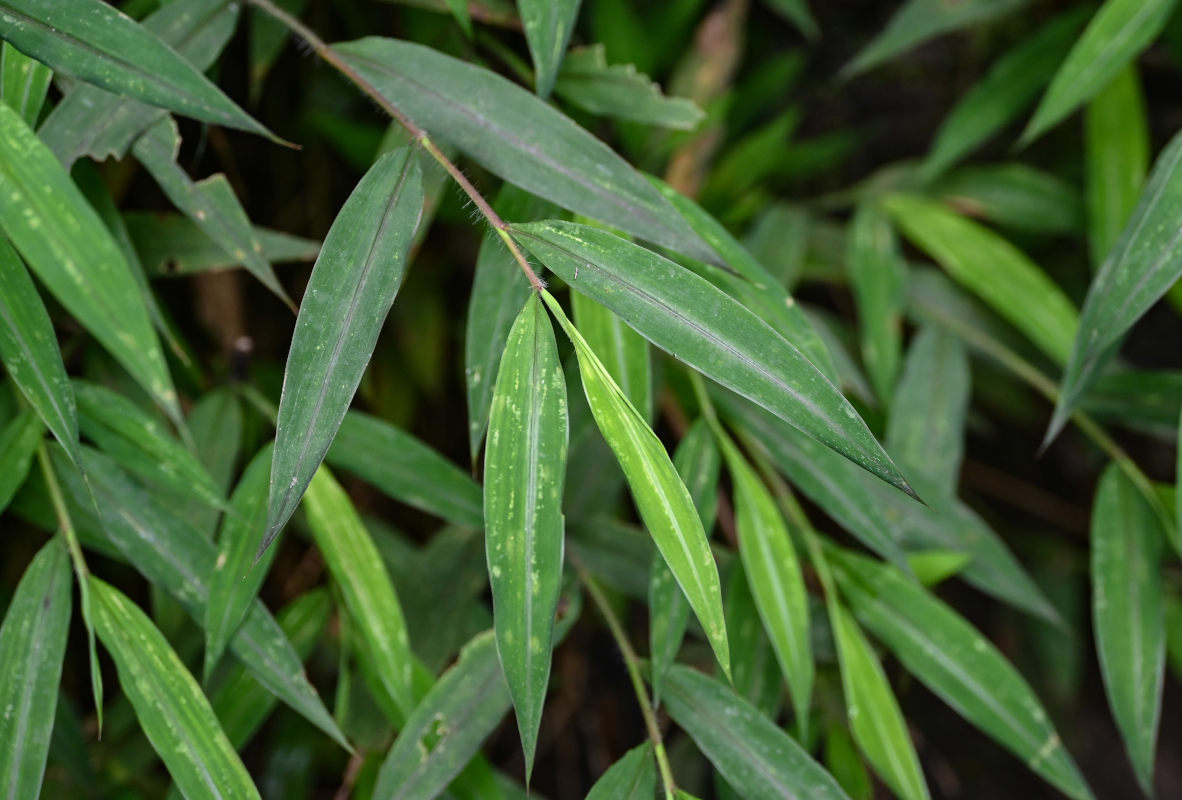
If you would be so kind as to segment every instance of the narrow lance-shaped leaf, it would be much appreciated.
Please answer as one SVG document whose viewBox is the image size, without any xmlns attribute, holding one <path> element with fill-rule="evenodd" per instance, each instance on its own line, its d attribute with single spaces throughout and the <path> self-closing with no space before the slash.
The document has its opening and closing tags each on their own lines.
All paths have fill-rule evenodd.
<svg viewBox="0 0 1182 800">
<path fill-rule="evenodd" d="M 468 4 L 468 0 L 445 0 L 446 5 L 467 37 L 471 37 L 473 33 L 472 28 L 471 14 Z"/>
<path fill-rule="evenodd" d="M 536 93 L 543 98 L 548 97 L 553 88 L 578 15 L 580 0 L 516 0 L 535 70 Z"/>
<path fill-rule="evenodd" d="M 1097 94 L 1126 66 L 1157 38 L 1168 20 L 1177 0 L 1107 0 L 1095 15 L 1058 70 L 1022 136 L 1021 143 L 1029 143 Z"/>
<path fill-rule="evenodd" d="M 131 211 L 124 214 L 123 218 L 130 238 L 147 274 L 154 278 L 182 276 L 201 272 L 223 270 L 243 266 L 242 262 L 225 251 L 193 222 L 181 214 Z M 253 236 L 261 243 L 263 257 L 272 263 L 291 262 L 313 262 L 319 252 L 321 243 L 259 226 L 253 226 Z"/>
<path fill-rule="evenodd" d="M 1093 266 L 1098 268 L 1115 244 L 1137 205 L 1148 169 L 1150 142 L 1146 109 L 1138 68 L 1132 63 L 1118 74 L 1085 108 L 1085 153 L 1088 244 Z"/>
<path fill-rule="evenodd" d="M 804 36 L 809 39 L 814 39 L 820 34 L 819 27 L 809 8 L 808 0 L 765 0 L 765 4 L 793 23 Z"/>
<path fill-rule="evenodd" d="M 200 464 L 205 468 L 220 496 L 227 496 L 235 476 L 243 438 L 243 412 L 236 391 L 229 387 L 223 387 L 201 396 L 192 407 L 186 423 L 196 445 L 195 453 Z M 196 501 L 188 513 L 195 527 L 212 539 L 215 532 L 220 510 Z M 257 532 L 257 526 L 251 537 Z"/>
<path fill-rule="evenodd" d="M 329 230 L 305 292 L 289 352 L 278 416 L 266 530 L 258 552 L 265 551 L 294 511 L 338 430 L 374 349 L 383 324 L 405 274 L 407 253 L 421 214 L 423 202 L 420 163 L 410 148 L 400 148 L 380 158 L 357 185 Z"/>
<path fill-rule="evenodd" d="M 614 453 L 625 475 L 641 518 L 700 621 L 720 665 L 729 678 L 729 652 L 717 568 L 700 519 L 690 496 L 659 439 L 613 381 L 597 357 L 549 293 L 543 292 L 542 297 L 575 346 L 585 392 L 597 425 Z"/>
<path fill-rule="evenodd" d="M 840 589 L 858 619 L 891 649 L 909 671 L 962 716 L 1021 758 L 1026 765 L 1067 795 L 1078 800 L 1093 797 L 1039 701 L 1017 670 L 969 623 L 898 570 L 855 554 L 833 550 L 828 555 Z"/>
<path fill-rule="evenodd" d="M 1052 174 L 1019 162 L 965 166 L 936 181 L 929 189 L 947 205 L 971 217 L 1006 230 L 1047 235 L 1071 234 L 1076 236 L 1084 230 L 1084 205 L 1076 186 Z"/>
<path fill-rule="evenodd" d="M 1161 561 L 1164 541 L 1157 515 L 1117 465 L 1113 464 L 1106 469 L 1097 491 L 1091 529 L 1091 566 L 1093 610 L 1097 648 L 1108 699 L 1138 779 L 1146 796 L 1152 796 L 1156 745 L 1161 709 L 1166 649 Z"/>
<path fill-rule="evenodd" d="M 25 55 L 8 42 L 4 42 L 0 49 L 0 100 L 17 112 L 28 125 L 32 127 L 36 125 L 52 76 L 52 70 L 38 61 Z"/>
<path fill-rule="evenodd" d="M 0 103 L 0 226 L 29 266 L 69 312 L 118 360 L 176 422 L 181 420 L 176 395 L 159 344 L 132 273 L 110 233 L 53 156 L 15 112 Z"/>
<path fill-rule="evenodd" d="M 747 309 L 700 277 L 664 258 L 605 231 L 571 223 L 551 222 L 512 226 L 512 232 L 527 249 L 576 290 L 607 306 L 646 338 L 695 369 L 756 402 L 894 486 L 911 493 L 908 485 L 851 405 L 806 357 Z"/>
<path fill-rule="evenodd" d="M 259 798 L 258 791 L 233 747 L 227 739 L 202 690 L 163 636 L 144 613 L 119 591 L 92 576 L 89 580 L 94 602 L 96 625 L 99 636 L 116 664 L 121 687 L 133 706 L 143 731 L 167 767 L 173 779 L 187 797 L 230 798 Z"/>
<path fill-rule="evenodd" d="M 527 780 L 532 771 L 535 747 L 550 675 L 553 626 L 562 581 L 564 532 L 562 502 L 568 439 L 566 386 L 549 317 L 538 296 L 530 295 L 510 331 L 498 374 L 491 410 L 484 473 L 485 538 L 498 654 L 514 703 L 525 759 Z"/>
<path fill-rule="evenodd" d="M 867 371 L 879 398 L 885 403 L 890 402 L 900 361 L 902 330 L 902 307 L 905 294 L 906 268 L 894 233 L 882 212 L 873 206 L 862 204 L 855 213 L 848 236 L 849 246 L 848 260 L 851 282 L 858 309 L 861 347 Z"/>
<path fill-rule="evenodd" d="M 653 413 L 653 395 L 651 359 L 648 342 L 609 309 L 584 295 L 573 293 L 570 301 L 575 323 L 592 351 L 601 354 L 601 362 L 613 380 L 646 421 L 651 421 Z"/>
<path fill-rule="evenodd" d="M 774 650 L 764 630 L 740 560 L 736 559 L 729 564 L 725 587 L 725 610 L 734 664 L 732 685 L 735 691 L 767 718 L 776 720 L 783 702 L 784 680 Z"/>
<path fill-rule="evenodd" d="M 657 778 L 652 746 L 651 742 L 645 742 L 627 752 L 608 769 L 595 783 L 584 800 L 651 800 L 655 795 Z"/>
<path fill-rule="evenodd" d="M 56 71 L 123 95 L 207 122 L 244 130 L 275 139 L 274 135 L 247 114 L 182 56 L 138 23 L 101 0 L 5 0 L 0 5 L 0 23 L 6 40 Z"/>
<path fill-rule="evenodd" d="M 76 464 L 78 460 L 78 424 L 75 397 L 67 375 L 51 320 L 38 292 L 19 257 L 6 240 L 0 240 L 0 361 L 8 375 Z"/>
<path fill-rule="evenodd" d="M 41 442 L 44 428 L 41 421 L 32 409 L 27 409 L 0 429 L 0 514 L 6 508 L 14 495 L 26 479 L 37 447 Z"/>
<path fill-rule="evenodd" d="M 71 577 L 69 560 L 64 541 L 55 535 L 38 553 L 25 571 L 8 606 L 0 632 L 0 709 L 5 709 L 0 715 L 0 782 L 5 798 L 35 798 L 40 796 L 53 726 L 71 611 Z"/>
</svg>

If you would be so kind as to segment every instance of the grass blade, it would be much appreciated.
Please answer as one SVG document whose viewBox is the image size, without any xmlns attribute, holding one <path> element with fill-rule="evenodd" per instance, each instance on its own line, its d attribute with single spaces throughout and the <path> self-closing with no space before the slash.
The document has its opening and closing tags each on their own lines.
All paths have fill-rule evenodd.
<svg viewBox="0 0 1182 800">
<path fill-rule="evenodd" d="M 12 107 L 31 128 L 36 125 L 53 74 L 51 69 L 38 61 L 27 56 L 7 41 L 0 48 L 0 101 Z"/>
<path fill-rule="evenodd" d="M 43 426 L 36 413 L 30 408 L 21 413 L 0 430 L 0 513 L 2 513 L 24 481 L 28 474 L 33 457 L 42 438 Z"/>
<path fill-rule="evenodd" d="M 575 323 L 594 353 L 603 354 L 601 362 L 614 382 L 646 421 L 651 421 L 653 414 L 653 394 L 651 357 L 647 341 L 610 310 L 584 295 L 573 293 L 570 300 Z"/>
<path fill-rule="evenodd" d="M 1150 149 L 1148 122 L 1139 73 L 1135 64 L 1129 64 L 1085 108 L 1086 195 L 1088 216 L 1088 242 L 1093 266 L 1099 268 L 1119 238 L 1139 200 L 1148 168 Z"/>
<path fill-rule="evenodd" d="M 734 666 L 732 685 L 736 693 L 769 719 L 777 719 L 782 703 L 784 680 L 777 658 L 760 621 L 759 614 L 740 560 L 734 559 L 728 567 L 724 598 L 727 623 L 730 635 Z"/>
<path fill-rule="evenodd" d="M 580 0 L 518 0 L 517 5 L 535 69 L 536 94 L 545 99 L 552 91 L 578 16 Z"/>
<path fill-rule="evenodd" d="M 855 212 L 848 237 L 849 245 L 848 262 L 851 283 L 858 310 L 861 348 L 867 372 L 878 396 L 884 404 L 890 402 L 901 358 L 902 338 L 902 311 L 907 275 L 896 237 L 885 215 L 875 207 L 863 203 Z"/>
</svg>

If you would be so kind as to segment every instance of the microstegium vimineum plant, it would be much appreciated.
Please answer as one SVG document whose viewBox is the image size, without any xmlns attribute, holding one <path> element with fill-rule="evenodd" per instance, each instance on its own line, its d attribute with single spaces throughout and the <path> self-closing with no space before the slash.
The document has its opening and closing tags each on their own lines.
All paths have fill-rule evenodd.
<svg viewBox="0 0 1182 800">
<path fill-rule="evenodd" d="M 1158 143 L 1142 71 L 1177 82 L 1182 14 L 1174 0 L 1107 0 L 1099 6 L 1031 0 L 913 0 L 887 5 L 875 36 L 807 0 L 476 0 L 310 3 L 305 0 L 0 0 L 0 609 L 0 797 L 752 798 L 990 797 L 1016 788 L 1077 798 L 1171 791 L 1158 738 L 1167 665 L 1182 675 L 1182 495 L 1154 475 L 1179 438 L 1182 372 L 1136 368 L 1120 349 L 1148 313 L 1176 336 L 1182 272 L 1182 139 Z M 876 93 L 913 81 L 946 102 L 905 158 L 877 160 L 868 129 L 797 134 L 807 112 L 888 73 Z M 251 223 L 256 205 L 291 222 L 290 195 L 308 202 L 312 240 Z M 953 89 L 913 68 L 926 57 L 964 66 Z M 195 181 L 190 173 L 211 159 L 225 170 Z M 351 33 L 330 45 L 317 30 Z"/>
</svg>

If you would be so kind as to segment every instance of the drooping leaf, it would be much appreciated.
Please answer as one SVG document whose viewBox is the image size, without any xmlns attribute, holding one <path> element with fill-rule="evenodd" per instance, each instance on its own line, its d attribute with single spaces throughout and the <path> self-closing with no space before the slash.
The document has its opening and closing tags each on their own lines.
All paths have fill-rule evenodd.
<svg viewBox="0 0 1182 800">
<path fill-rule="evenodd" d="M 564 63 L 564 55 L 578 16 L 580 0 L 516 0 L 531 55 L 535 68 L 535 85 L 537 95 L 545 99 L 555 87 L 555 82 L 559 75 L 559 69 Z"/>
<path fill-rule="evenodd" d="M 675 664 L 667 674 L 666 706 L 675 722 L 689 734 L 702 752 L 729 783 L 742 795 L 749 798 L 796 800 L 848 800 L 847 796 L 834 779 L 818 764 L 786 733 L 723 683 L 685 666 Z"/>
<path fill-rule="evenodd" d="M 585 392 L 597 425 L 614 453 L 625 475 L 640 516 L 698 618 L 722 669 L 729 675 L 729 655 L 718 573 L 699 515 L 687 490 L 659 439 L 613 381 L 600 361 L 551 296 L 543 291 L 543 298 L 575 346 Z"/>
<path fill-rule="evenodd" d="M 598 43 L 572 50 L 566 56 L 553 91 L 562 98 L 590 113 L 672 129 L 692 130 L 705 118 L 705 113 L 688 98 L 665 96 L 658 85 L 647 76 L 637 71 L 634 65 L 608 64 L 603 45 Z"/>
<path fill-rule="evenodd" d="M 405 712 L 413 707 L 411 681 L 412 656 L 405 622 L 395 589 L 381 561 L 380 555 L 348 496 L 326 468 L 321 467 L 309 485 L 304 504 L 309 527 L 358 629 L 359 634 L 385 688 Z"/>
<path fill-rule="evenodd" d="M 5 0 L 0 7 L 0 19 L 6 40 L 56 71 L 131 98 L 207 122 L 235 128 L 275 139 L 274 135 L 247 114 L 178 53 L 150 31 L 101 0 Z"/>
<path fill-rule="evenodd" d="M 783 701 L 784 681 L 775 653 L 761 623 L 752 593 L 740 561 L 736 559 L 728 567 L 724 597 L 726 617 L 734 665 L 732 686 L 737 693 L 767 718 L 776 720 Z"/>
<path fill-rule="evenodd" d="M 334 46 L 334 50 L 397 107 L 431 134 L 454 144 L 459 150 L 498 176 L 563 207 L 708 262 L 718 257 L 637 171 L 595 137 L 532 94 L 492 72 L 413 43 L 374 37 Z"/>
<path fill-rule="evenodd" d="M 1022 143 L 1029 143 L 1097 94 L 1152 42 L 1162 30 L 1176 4 L 1176 0 L 1107 0 L 1092 19 L 1059 68 L 1022 136 Z"/>
<path fill-rule="evenodd" d="M 873 800 L 875 789 L 872 779 L 861 759 L 849 733 L 842 724 L 831 724 L 826 731 L 825 744 L 825 766 L 853 800 Z"/>
<path fill-rule="evenodd" d="M 36 449 L 42 438 L 43 426 L 41 421 L 32 409 L 27 409 L 0 429 L 0 514 L 7 507 L 13 496 L 23 483 L 28 474 Z"/>
<path fill-rule="evenodd" d="M 945 203 L 965 215 L 1019 233 L 1058 234 L 1078 234 L 1084 229 L 1084 211 L 1077 187 L 1051 174 L 1018 162 L 991 165 L 967 166 L 952 172 L 932 185 L 931 189 Z"/>
<path fill-rule="evenodd" d="M 1116 242 L 1137 205 L 1148 169 L 1150 145 L 1147 114 L 1139 74 L 1135 64 L 1130 64 L 1113 78 L 1085 108 L 1085 153 L 1088 244 L 1093 266 L 1099 268 Z"/>
<path fill-rule="evenodd" d="M 259 548 L 260 555 L 269 546 L 294 511 L 309 482 L 330 447 L 376 345 L 383 323 L 404 277 L 408 250 L 421 214 L 423 200 L 419 162 L 409 148 L 401 148 L 381 157 L 360 181 L 338 215 L 327 236 L 304 295 L 289 352 L 278 416 L 266 531 Z"/>
<path fill-rule="evenodd" d="M 645 742 L 627 752 L 608 769 L 595 783 L 587 795 L 586 800 L 649 800 L 655 795 L 657 779 L 652 746 L 651 742 Z"/>
<path fill-rule="evenodd" d="M 43 105 L 52 76 L 52 70 L 38 61 L 27 56 L 7 41 L 0 48 L 0 100 L 17 112 L 29 127 L 35 127 Z"/>
<path fill-rule="evenodd" d="M 29 266 L 69 312 L 87 329 L 175 420 L 181 420 L 176 395 L 138 286 L 123 256 L 108 230 L 52 155 L 14 111 L 0 103 L 0 226 Z"/>
<path fill-rule="evenodd" d="M 117 667 L 121 687 L 133 706 L 143 730 L 185 796 L 217 798 L 259 798 L 259 794 L 239 757 L 225 735 L 202 690 L 163 636 L 144 613 L 120 592 L 97 578 L 88 579 L 93 594 L 97 632 Z"/>
<path fill-rule="evenodd" d="M 7 798 L 40 797 L 54 720 L 71 611 L 71 570 L 65 543 L 59 536 L 44 545 L 26 569 L 7 608 L 0 630 L 0 708 L 5 710 L 0 715 L 0 784 Z"/>
<path fill-rule="evenodd" d="M 651 359 L 648 342 L 609 309 L 584 295 L 573 293 L 570 298 L 575 323 L 594 353 L 603 354 L 600 359 L 608 374 L 646 421 L 651 421 L 653 414 L 653 387 Z"/>
<path fill-rule="evenodd" d="M 235 393 L 230 388 L 221 388 L 207 393 L 198 399 L 190 411 L 187 424 L 196 446 L 195 455 L 211 479 L 220 497 L 228 496 L 242 446 L 244 421 L 241 405 Z M 208 538 L 213 538 L 220 510 L 201 503 L 195 503 L 188 513 L 196 528 L 207 534 Z"/>
<path fill-rule="evenodd" d="M 905 295 L 906 269 L 896 237 L 885 215 L 877 208 L 864 203 L 855 213 L 848 236 L 849 246 L 848 261 L 851 284 L 858 309 L 861 347 L 865 365 L 878 397 L 885 403 L 890 402 L 901 356 L 902 324 L 902 306 Z"/>
<path fill-rule="evenodd" d="M 1105 471 L 1096 494 L 1091 527 L 1091 549 L 1092 605 L 1098 653 L 1108 699 L 1142 790 L 1152 797 L 1156 745 L 1161 709 L 1166 649 L 1161 568 L 1164 541 L 1157 515 L 1115 463 Z"/>
<path fill-rule="evenodd" d="M 484 473 L 485 538 L 493 606 L 497 650 L 514 705 L 529 779 L 549 680 L 552 630 L 562 581 L 564 526 L 561 504 L 568 443 L 566 387 L 550 320 L 540 299 L 531 294 L 509 333 L 498 373 L 491 410 Z"/>
<path fill-rule="evenodd" d="M 74 394 L 66 372 L 52 323 L 34 284 L 21 261 L 7 241 L 0 240 L 0 360 L 10 378 L 74 461 L 78 460 L 78 422 Z"/>
<path fill-rule="evenodd" d="M 896 487 L 909 492 L 910 488 L 852 407 L 810 361 L 751 312 L 702 279 L 666 259 L 607 232 L 575 224 L 551 222 L 512 226 L 513 234 L 552 271 L 577 290 L 608 307 L 650 341 L 711 378 L 757 402 Z"/>
<path fill-rule="evenodd" d="M 1089 799 L 1092 795 L 1038 699 L 1014 667 L 969 623 L 898 570 L 851 553 L 834 550 L 828 555 L 840 589 L 859 621 L 885 643 L 911 673 L 971 723 L 1016 754 L 1031 769 L 1070 797 Z"/>
<path fill-rule="evenodd" d="M 181 214 L 133 211 L 124 214 L 124 221 L 137 253 L 148 275 L 153 278 L 183 276 L 201 272 L 221 270 L 244 266 L 243 262 L 229 253 L 214 241 L 191 220 Z M 272 263 L 313 261 L 319 253 L 321 243 L 255 225 L 251 235 L 262 246 L 261 255 L 265 260 Z"/>
</svg>

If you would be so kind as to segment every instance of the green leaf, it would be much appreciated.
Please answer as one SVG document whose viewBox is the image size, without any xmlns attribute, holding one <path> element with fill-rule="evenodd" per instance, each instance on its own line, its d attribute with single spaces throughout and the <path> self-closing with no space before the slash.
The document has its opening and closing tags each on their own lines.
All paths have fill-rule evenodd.
<svg viewBox="0 0 1182 800">
<path fill-rule="evenodd" d="M 926 587 L 931 587 L 939 584 L 950 578 L 959 574 L 971 563 L 972 558 L 969 554 L 958 551 L 935 550 L 911 551 L 907 557 L 908 564 L 919 582 Z"/>
<path fill-rule="evenodd" d="M 1147 113 L 1138 70 L 1135 64 L 1129 64 L 1085 108 L 1085 152 L 1088 243 L 1093 265 L 1098 268 L 1112 249 L 1137 205 L 1148 169 L 1150 146 Z"/>
<path fill-rule="evenodd" d="M 6 508 L 14 495 L 26 479 L 36 450 L 41 441 L 44 428 L 37 414 L 32 409 L 26 409 L 0 430 L 0 514 Z"/>
<path fill-rule="evenodd" d="M 535 747 L 550 676 L 551 639 L 563 573 L 564 527 L 561 504 L 568 443 L 566 385 L 558 355 L 551 322 L 539 298 L 531 294 L 509 333 L 497 378 L 491 410 L 484 474 L 484 515 L 489 578 L 492 594 L 497 650 L 514 705 L 525 758 L 527 781 L 532 771 Z"/>
<path fill-rule="evenodd" d="M 891 407 L 885 440 L 888 451 L 909 474 L 922 476 L 927 484 L 938 488 L 943 497 L 955 497 L 964 451 L 964 428 L 970 397 L 970 377 L 968 357 L 964 347 L 954 335 L 934 326 L 924 326 L 912 341 L 902 375 Z"/>
<path fill-rule="evenodd" d="M 241 449 L 244 422 L 241 406 L 235 391 L 229 388 L 221 388 L 208 393 L 199 398 L 190 411 L 187 424 L 196 446 L 196 456 L 211 478 L 219 496 L 224 497 L 228 494 Z M 220 510 L 201 503 L 194 503 L 188 513 L 196 528 L 207 534 L 207 538 L 213 538 Z"/>
<path fill-rule="evenodd" d="M 673 129 L 692 130 L 704 119 L 705 113 L 688 98 L 665 96 L 658 85 L 647 76 L 637 71 L 635 65 L 607 64 L 603 43 L 572 49 L 566 56 L 553 91 L 565 100 L 593 114 Z"/>
<path fill-rule="evenodd" d="M 1092 19 L 1059 68 L 1022 136 L 1020 144 L 1028 144 L 1102 90 L 1157 37 L 1164 27 L 1177 0 L 1107 0 Z"/>
<path fill-rule="evenodd" d="M 95 618 L 98 634 L 116 664 L 121 687 L 134 708 L 144 733 L 167 767 L 171 776 L 186 796 L 217 798 L 258 798 L 259 794 L 244 766 L 227 738 L 201 689 L 164 637 L 145 614 L 121 593 L 101 580 L 91 577 L 89 583 L 94 599 Z"/>
<path fill-rule="evenodd" d="M 855 212 L 848 235 L 850 280 L 858 310 L 861 348 L 865 365 L 878 397 L 885 403 L 890 401 L 901 358 L 902 324 L 902 308 L 907 280 L 906 265 L 899 250 L 897 238 L 884 214 L 872 205 L 862 204 Z"/>
<path fill-rule="evenodd" d="M 919 172 L 927 179 L 933 178 L 969 154 L 1009 124 L 1032 103 L 1038 93 L 1049 81 L 1074 42 L 1077 34 L 1090 12 L 1089 8 L 1077 8 L 1060 14 L 1024 41 L 997 59 L 978 83 L 965 93 L 943 120 Z"/>
<path fill-rule="evenodd" d="M 829 604 L 830 619 L 835 637 L 848 718 L 853 737 L 874 768 L 896 795 L 907 800 L 921 800 L 930 797 L 904 718 L 881 665 L 871 645 L 857 624 L 839 602 L 834 601 Z"/>
<path fill-rule="evenodd" d="M 555 87 L 555 81 L 559 74 L 559 68 L 564 65 L 564 55 L 578 16 L 580 0 L 517 0 L 518 9 L 535 69 L 536 94 L 545 99 Z"/>
<path fill-rule="evenodd" d="M 215 271 L 244 266 L 242 262 L 214 241 L 191 220 L 181 214 L 135 211 L 124 214 L 124 221 L 136 251 L 150 277 L 183 276 L 206 271 Z M 313 261 L 319 253 L 320 242 L 253 225 L 251 236 L 262 246 L 261 255 L 265 260 L 272 263 Z"/>
<path fill-rule="evenodd" d="M 1036 696 L 1014 667 L 968 622 L 896 569 L 853 554 L 834 550 L 828 555 L 841 591 L 859 620 L 885 643 L 911 673 L 967 720 L 1022 759 L 1027 766 L 1073 799 L 1093 797 Z"/>
<path fill-rule="evenodd" d="M 942 0 L 909 0 L 894 13 L 882 31 L 841 70 L 842 77 L 849 78 L 874 68 L 898 56 L 931 38 L 953 31 L 978 25 L 1009 13 L 1027 4 L 1027 0 L 963 0 L 953 3 Z"/>
<path fill-rule="evenodd" d="M 468 37 L 473 36 L 471 14 L 468 5 L 468 0 L 445 0 L 447 7 L 461 28 Z"/>
<path fill-rule="evenodd" d="M 761 624 L 758 611 L 741 563 L 736 559 L 729 564 L 724 598 L 726 618 L 734 664 L 732 685 L 735 691 L 768 719 L 777 719 L 784 693 L 784 681 L 775 653 Z"/>
<path fill-rule="evenodd" d="M 304 504 L 309 527 L 359 632 L 384 688 L 405 712 L 413 707 L 411 681 L 411 671 L 413 660 L 404 619 L 396 592 L 375 545 L 348 496 L 326 468 L 321 467 L 309 485 Z"/>
<path fill-rule="evenodd" d="M 38 61 L 25 55 L 8 42 L 4 42 L 0 50 L 0 102 L 4 102 L 20 115 L 24 122 L 32 128 L 36 125 L 53 74 L 51 69 Z"/>
<path fill-rule="evenodd" d="M 628 751 L 607 770 L 595 783 L 584 800 L 651 800 L 656 794 L 656 770 L 651 742 L 646 742 Z"/>
<path fill-rule="evenodd" d="M 1091 527 L 1091 568 L 1095 630 L 1098 653 L 1108 699 L 1143 792 L 1152 797 L 1156 745 L 1161 709 L 1166 649 L 1161 568 L 1164 542 L 1158 516 L 1116 464 L 1107 467 L 1096 494 Z"/>
<path fill-rule="evenodd" d="M 483 741 L 498 725 L 510 706 L 510 695 L 498 662 L 494 637 L 491 631 L 480 635 L 465 646 L 456 665 L 447 671 L 415 707 L 381 766 L 372 796 L 396 800 L 436 798 L 477 752 Z"/>
<path fill-rule="evenodd" d="M 532 94 L 492 72 L 413 43 L 374 37 L 334 46 L 334 50 L 392 103 L 431 134 L 452 143 L 463 153 L 503 179 L 563 207 L 683 253 L 711 262 L 718 257 L 635 169 L 594 136 Z"/>
<path fill-rule="evenodd" d="M 20 259 L 6 240 L 0 240 L 0 358 L 8 375 L 76 464 L 78 460 L 78 422 L 74 395 L 64 365 L 52 323 L 36 288 Z"/>
<path fill-rule="evenodd" d="M 572 287 L 608 307 L 649 340 L 703 374 L 745 395 L 900 489 L 909 492 L 910 488 L 852 407 L 811 362 L 750 311 L 702 279 L 661 256 L 604 231 L 570 223 L 550 222 L 511 226 L 525 247 Z"/>
<path fill-rule="evenodd" d="M 56 71 L 128 97 L 210 123 L 223 125 L 279 140 L 244 111 L 164 41 L 102 0 L 5 0 L 0 5 L 0 24 L 5 30 L 4 39 Z"/>
<path fill-rule="evenodd" d="M 810 40 L 815 39 L 819 36 L 820 30 L 808 6 L 807 0 L 765 0 L 765 4 L 794 24 L 803 35 Z"/>
<path fill-rule="evenodd" d="M 252 103 L 258 102 L 265 81 L 285 45 L 288 44 L 290 33 L 286 25 L 255 6 L 250 16 L 249 30 L 250 82 L 249 95 Z M 306 8 L 308 0 L 276 0 L 275 5 L 298 19 Z"/>
<path fill-rule="evenodd" d="M 699 748 L 732 787 L 743 796 L 762 799 L 783 798 L 787 800 L 841 800 L 847 797 L 835 780 L 787 734 L 724 684 L 688 667 L 675 664 L 668 673 L 666 706 L 673 720 L 690 735 Z"/>
<path fill-rule="evenodd" d="M 203 623 L 206 644 L 204 674 L 208 677 L 223 653 L 227 644 L 248 613 L 268 572 L 275 551 L 269 551 L 258 564 L 253 563 L 255 536 L 265 520 L 272 448 L 269 443 L 257 453 L 245 470 L 230 500 L 228 512 L 223 518 L 218 540 L 218 553 L 209 581 L 209 590 Z"/>
<path fill-rule="evenodd" d="M 570 298 L 575 323 L 592 351 L 602 355 L 601 362 L 611 378 L 647 422 L 653 418 L 653 384 L 651 358 L 648 342 L 609 309 L 584 295 L 573 293 Z"/>
<path fill-rule="evenodd" d="M 372 354 L 388 312 L 405 275 L 408 251 L 423 207 L 420 163 L 409 148 L 400 148 L 381 157 L 358 184 L 339 213 L 328 234 L 305 292 L 288 356 L 278 415 L 266 531 L 258 551 L 264 552 L 288 520 L 332 443 Z"/>
<path fill-rule="evenodd" d="M 585 392 L 597 425 L 614 453 L 624 473 L 640 516 L 702 625 L 719 663 L 729 676 L 729 654 L 718 573 L 701 521 L 692 499 L 663 446 L 647 423 L 614 382 L 600 361 L 551 296 L 544 291 L 541 295 L 575 346 Z"/>
<path fill-rule="evenodd" d="M 8 798 L 35 798 L 40 796 L 52 732 L 71 612 L 71 579 L 70 564 L 64 541 L 56 536 L 43 546 L 26 569 L 8 606 L 0 632 L 0 708 L 6 710 L 0 716 L 0 784 Z"/>
<path fill-rule="evenodd" d="M 29 266 L 79 323 L 94 335 L 175 421 L 181 418 L 173 385 L 138 286 L 116 242 L 57 161 L 15 112 L 0 103 L 0 180 L 5 188 L 0 194 L 0 226 Z"/>
<path fill-rule="evenodd" d="M 243 263 L 247 270 L 294 311 L 295 307 L 278 280 L 271 265 L 262 255 L 262 245 L 255 237 L 248 217 L 225 176 L 220 173 L 195 183 L 176 161 L 181 140 L 175 119 L 166 115 L 145 132 L 134 144 L 132 151 L 136 158 L 148 171 L 172 203 L 195 223 L 206 235 L 220 246 L 234 261 Z"/>
<path fill-rule="evenodd" d="M 933 258 L 957 281 L 979 296 L 1016 327 L 1057 363 L 1066 362 L 1078 324 L 1077 312 L 1071 302 L 1037 265 L 1010 243 L 987 229 L 934 202 L 912 195 L 895 194 L 885 199 L 884 206 L 909 239 Z"/>
<path fill-rule="evenodd" d="M 1044 234 L 1079 234 L 1084 228 L 1084 211 L 1079 188 L 1051 174 L 1017 162 L 992 165 L 969 166 L 956 170 L 933 184 L 931 190 L 947 205 L 966 215 L 1016 232 Z"/>
<path fill-rule="evenodd" d="M 1078 329 L 1061 384 L 1060 395 L 1046 438 L 1050 440 L 1060 432 L 1090 386 L 1118 348 L 1125 334 L 1173 285 L 1182 273 L 1182 240 L 1174 222 L 1182 211 L 1182 197 L 1177 190 L 1182 180 L 1182 136 L 1176 136 L 1159 156 L 1131 219 L 1092 282 L 1082 308 Z"/>
<path fill-rule="evenodd" d="M 422 441 L 389 423 L 357 411 L 348 411 L 325 459 L 333 468 L 349 472 L 371 484 L 390 497 L 457 525 L 473 528 L 483 528 L 482 490 L 472 477 Z"/>
<path fill-rule="evenodd" d="M 846 728 L 839 724 L 831 724 L 826 731 L 825 744 L 825 766 L 834 776 L 845 791 L 855 800 L 873 800 L 875 789 L 873 782 L 862 761 Z"/>
</svg>

